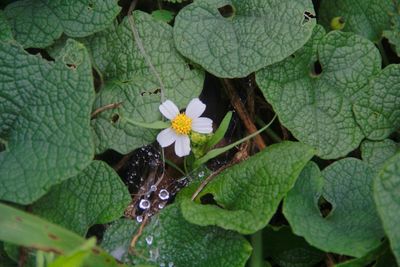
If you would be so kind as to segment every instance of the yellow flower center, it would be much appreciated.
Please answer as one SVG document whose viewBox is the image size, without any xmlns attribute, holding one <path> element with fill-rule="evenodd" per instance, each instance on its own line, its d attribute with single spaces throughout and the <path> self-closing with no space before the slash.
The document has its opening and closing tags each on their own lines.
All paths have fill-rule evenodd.
<svg viewBox="0 0 400 267">
<path fill-rule="evenodd" d="M 174 131 L 178 134 L 184 135 L 188 135 L 190 132 L 192 128 L 192 119 L 189 117 L 184 113 L 181 113 L 175 117 L 172 121 L 172 125 L 171 126 Z"/>
</svg>

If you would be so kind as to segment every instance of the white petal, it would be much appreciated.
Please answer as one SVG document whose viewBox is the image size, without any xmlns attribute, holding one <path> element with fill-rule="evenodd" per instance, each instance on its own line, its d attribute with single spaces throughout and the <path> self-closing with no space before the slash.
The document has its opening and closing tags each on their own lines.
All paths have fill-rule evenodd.
<svg viewBox="0 0 400 267">
<path fill-rule="evenodd" d="M 195 119 L 201 116 L 205 110 L 206 106 L 204 103 L 197 98 L 191 100 L 186 109 L 185 114 L 189 117 L 193 119 Z"/>
<path fill-rule="evenodd" d="M 177 135 L 177 138 L 175 144 L 175 152 L 177 156 L 182 157 L 190 154 L 190 149 L 191 151 L 190 144 L 190 140 L 188 136 L 186 135 Z"/>
<path fill-rule="evenodd" d="M 174 119 L 179 113 L 179 109 L 178 108 L 172 101 L 168 100 L 164 101 L 159 107 L 160 112 L 167 118 L 170 120 Z"/>
<path fill-rule="evenodd" d="M 163 130 L 157 135 L 157 140 L 161 147 L 166 147 L 172 144 L 177 138 L 177 136 L 175 132 L 170 128 L 167 128 Z"/>
<path fill-rule="evenodd" d="M 208 118 L 204 117 L 199 117 L 201 118 L 197 118 L 192 121 L 192 130 L 199 133 L 210 133 L 213 131 L 212 124 L 212 120 Z"/>
</svg>

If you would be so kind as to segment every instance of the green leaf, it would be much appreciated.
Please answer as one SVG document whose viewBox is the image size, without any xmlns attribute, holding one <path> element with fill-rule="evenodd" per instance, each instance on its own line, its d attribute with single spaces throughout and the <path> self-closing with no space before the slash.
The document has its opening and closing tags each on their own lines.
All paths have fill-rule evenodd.
<svg viewBox="0 0 400 267">
<path fill-rule="evenodd" d="M 314 31 L 312 39 L 301 49 L 292 56 L 277 64 L 266 68 L 256 73 L 256 79 L 267 101 L 271 103 L 282 124 L 286 126 L 297 139 L 316 148 L 318 156 L 327 159 L 342 157 L 358 147 L 363 135 L 358 124 L 367 125 L 367 121 L 360 119 L 356 122 L 352 109 L 352 105 L 360 95 L 365 94 L 374 95 L 368 86 L 369 79 L 380 72 L 381 58 L 373 43 L 359 36 L 349 33 L 334 31 L 326 35 L 322 27 L 318 26 Z M 322 73 L 317 72 L 319 63 L 322 68 Z"/>
<path fill-rule="evenodd" d="M 362 1 L 344 0 L 337 0 L 333 1 L 321 1 L 319 21 L 326 29 L 330 29 L 330 24 L 332 19 L 339 16 L 343 17 L 345 21 L 345 26 L 343 31 L 350 31 L 376 42 L 381 39 L 382 31 L 390 27 L 390 20 L 389 13 L 393 11 L 393 5 L 392 0 L 366 0 Z"/>
<path fill-rule="evenodd" d="M 47 62 L 40 57 L 27 54 L 20 46 L 14 44 L 0 42 L 0 138 L 6 141 L 6 151 L 0 152 L 0 199 L 25 204 L 31 203 L 46 193 L 49 187 L 77 174 L 89 164 L 93 156 L 93 146 L 90 125 L 90 117 L 91 105 L 94 99 L 94 93 L 90 62 L 85 46 L 70 39 L 58 59 L 54 62 Z"/>
<path fill-rule="evenodd" d="M 7 21 L 3 11 L 1 9 L 0 11 L 0 41 L 4 41 L 13 40 L 12 31 L 11 33 L 11 28 Z"/>
<path fill-rule="evenodd" d="M 32 208 L 33 213 L 76 232 L 81 235 L 85 235 L 89 227 L 95 224 L 102 224 L 110 222 L 122 216 L 125 209 L 131 201 L 130 195 L 127 189 L 113 169 L 112 169 L 105 163 L 98 161 L 93 161 L 93 163 L 76 176 L 60 184 L 53 187 L 50 192 L 36 202 Z"/>
<path fill-rule="evenodd" d="M 391 43 L 394 47 L 394 49 L 398 56 L 400 56 L 400 2 L 397 0 L 392 0 L 395 8 L 394 12 L 389 14 L 390 16 L 391 25 L 390 29 L 383 31 L 383 37 L 387 38 L 390 44 Z"/>
<path fill-rule="evenodd" d="M 264 231 L 264 238 L 263 242 L 266 256 L 268 258 L 272 258 L 275 263 L 282 267 L 306 267 L 315 266 L 324 259 L 325 253 L 311 246 L 301 237 L 294 235 L 289 227 L 285 226 L 275 230 L 271 227 L 267 227 Z"/>
<path fill-rule="evenodd" d="M 228 111 L 230 112 L 227 112 L 220 124 L 218 128 L 215 132 L 211 138 L 207 143 L 207 148 L 212 148 L 222 140 L 224 136 L 228 129 L 229 125 L 231 121 L 232 115 L 233 114 L 232 111 Z"/>
<path fill-rule="evenodd" d="M 387 160 L 379 173 L 375 178 L 374 183 L 374 197 L 377 209 L 383 224 L 383 227 L 388 238 L 393 252 L 396 258 L 398 264 L 400 264 L 400 234 L 399 229 L 400 219 L 398 215 L 398 211 L 400 208 L 400 153 L 397 153 L 396 155 Z"/>
<path fill-rule="evenodd" d="M 292 227 L 294 233 L 303 237 L 312 245 L 324 251 L 358 257 L 363 256 L 380 245 L 380 240 L 384 235 L 373 201 L 372 192 L 372 185 L 373 173 L 366 163 L 354 158 L 345 158 L 332 164 L 321 172 L 315 163 L 310 162 L 303 171 L 294 187 L 289 193 L 284 201 L 283 212 Z M 333 206 L 328 215 L 323 216 L 319 208 L 319 202 L 323 198 Z"/>
<path fill-rule="evenodd" d="M 400 127 L 400 65 L 389 65 L 371 81 L 366 92 L 359 97 L 355 102 L 353 109 L 356 119 L 364 133 L 369 139 L 377 140 L 381 140 L 389 136 L 394 131 Z"/>
<path fill-rule="evenodd" d="M 43 48 L 50 45 L 64 33 L 71 37 L 84 37 L 104 29 L 110 25 L 119 12 L 120 8 L 115 0 L 80 0 L 67 3 L 62 0 L 45 0 L 41 1 L 31 0 L 21 0 L 9 4 L 5 9 L 5 14 L 11 24 L 16 40 L 25 47 L 30 47 Z"/>
<path fill-rule="evenodd" d="M 95 248 L 96 243 L 96 239 L 89 239 L 82 245 L 72 253 L 69 254 L 71 255 L 64 256 L 60 256 L 54 261 L 50 264 L 49 263 L 48 267 L 80 267 L 84 264 L 86 259 L 90 256 L 91 249 Z"/>
<path fill-rule="evenodd" d="M 281 61 L 304 45 L 310 37 L 316 22 L 312 19 L 304 17 L 305 12 L 314 13 L 312 2 L 308 0 L 250 0 L 246 1 L 232 0 L 207 0 L 203 1 L 197 1 L 183 8 L 176 17 L 174 27 L 174 37 L 177 48 L 184 56 L 199 64 L 209 72 L 219 77 L 233 78 L 244 77 L 251 73 L 271 64 Z M 228 14 L 221 14 L 220 10 L 224 7 Z"/>
<path fill-rule="evenodd" d="M 386 252 L 389 251 L 389 247 L 388 242 L 384 242 L 378 247 L 367 254 L 359 258 L 352 259 L 335 265 L 335 267 L 360 267 L 371 266 L 370 264 L 375 261 L 380 257 Z"/>
<path fill-rule="evenodd" d="M 396 152 L 400 150 L 400 145 L 389 139 L 386 139 L 382 141 L 365 141 L 361 144 L 361 148 L 362 158 L 364 162 L 368 163 L 371 168 L 376 172 L 378 172 L 383 164 L 388 159 L 392 156 L 396 154 Z"/>
<path fill-rule="evenodd" d="M 113 123 L 113 117 L 117 111 L 132 120 L 146 123 L 162 119 L 158 109 L 158 105 L 162 99 L 170 99 L 180 108 L 185 107 L 191 99 L 198 96 L 203 88 L 204 72 L 197 69 L 192 69 L 176 49 L 173 42 L 172 29 L 170 25 L 156 20 L 150 15 L 140 11 L 134 11 L 133 18 L 127 17 L 119 25 L 115 23 L 112 27 L 85 40 L 91 52 L 93 63 L 105 81 L 105 83 L 93 108 L 96 109 L 109 104 L 123 102 L 118 110 L 109 110 L 100 114 L 93 121 L 94 126 L 97 137 L 97 149 L 98 153 L 110 148 L 124 154 L 140 146 L 154 141 L 155 132 L 124 123 Z M 133 28 L 138 33 L 140 40 L 134 37 Z M 145 56 L 138 46 L 138 42 L 142 44 Z M 150 67 L 149 61 L 154 68 Z"/>
<path fill-rule="evenodd" d="M 160 96 L 157 94 L 143 94 L 140 88 L 131 83 L 108 82 L 97 95 L 94 106 L 101 107 L 113 103 L 121 103 L 120 107 L 102 112 L 99 116 L 92 120 L 92 124 L 95 134 L 96 153 L 100 153 L 111 148 L 123 154 L 128 153 L 137 147 L 145 145 L 154 141 L 157 131 L 151 129 L 139 127 L 128 122 L 127 120 L 121 119 L 123 116 L 145 123 L 161 119 L 161 113 L 157 112 L 160 104 Z"/>
<path fill-rule="evenodd" d="M 174 18 L 174 13 L 168 10 L 156 10 L 151 13 L 151 14 L 154 19 L 167 23 L 171 22 Z"/>
<path fill-rule="evenodd" d="M 185 219 L 192 223 L 204 226 L 209 225 L 216 225 L 229 230 L 234 230 L 244 234 L 249 234 L 265 227 L 275 212 L 281 200 L 292 187 L 305 164 L 310 160 L 314 152 L 311 148 L 301 143 L 287 142 L 283 142 L 269 147 L 246 160 L 224 171 L 212 180 L 200 194 L 195 202 L 191 201 L 192 192 L 186 189 L 181 201 L 182 212 Z M 199 203 L 200 197 L 211 194 L 218 205 L 203 205 Z"/>
<path fill-rule="evenodd" d="M 0 218 L 0 240 L 8 242 L 26 247 L 64 255 L 72 253 L 85 244 L 85 239 L 76 234 L 65 229 L 59 226 L 46 221 L 35 216 L 19 210 L 0 203 L 0 214 L 2 215 Z M 90 259 L 87 263 L 87 266 L 94 267 L 107 267 L 120 266 L 113 258 L 97 246 L 90 251 Z"/>
<path fill-rule="evenodd" d="M 177 204 L 173 204 L 168 206 L 157 215 L 151 219 L 151 222 L 144 228 L 143 232 L 137 242 L 133 252 L 129 254 L 127 252 L 132 238 L 135 234 L 138 226 L 137 222 L 125 219 L 121 219 L 108 228 L 104 236 L 102 246 L 113 255 L 127 263 L 146 263 L 161 266 L 163 263 L 165 266 L 184 267 L 190 266 L 195 267 L 234 267 L 244 266 L 251 252 L 251 247 L 243 237 L 236 233 L 228 231 L 215 227 L 202 227 L 188 223 L 182 216 Z"/>
</svg>

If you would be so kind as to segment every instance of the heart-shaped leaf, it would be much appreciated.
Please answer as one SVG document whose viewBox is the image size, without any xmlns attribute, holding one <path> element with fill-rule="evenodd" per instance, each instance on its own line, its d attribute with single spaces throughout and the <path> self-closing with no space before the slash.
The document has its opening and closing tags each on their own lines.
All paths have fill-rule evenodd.
<svg viewBox="0 0 400 267">
<path fill-rule="evenodd" d="M 381 71 L 381 58 L 373 43 L 357 35 L 335 31 L 325 35 L 324 30 L 320 27 L 316 27 L 311 41 L 292 56 L 281 62 L 257 72 L 257 82 L 266 98 L 272 105 L 280 120 L 292 133 L 299 140 L 316 148 L 320 157 L 327 159 L 342 157 L 358 147 L 365 134 L 368 138 L 377 139 L 384 139 L 393 131 L 399 127 L 400 100 L 398 86 L 399 82 L 398 65 L 390 66 Z"/>
<path fill-rule="evenodd" d="M 211 73 L 219 77 L 243 77 L 266 66 L 282 60 L 304 45 L 310 37 L 316 22 L 307 14 L 314 14 L 312 2 L 308 0 L 299 0 L 295 1 L 287 0 L 248 0 L 244 1 L 238 0 L 206 0 L 204 1 L 196 1 L 182 9 L 175 19 L 174 32 L 174 37 L 177 48 L 182 54 L 200 65 Z"/>
<path fill-rule="evenodd" d="M 89 227 L 95 224 L 105 224 L 122 216 L 125 209 L 131 201 L 130 195 L 126 187 L 122 182 L 117 174 L 105 163 L 99 161 L 95 161 L 76 176 L 60 184 L 53 187 L 50 192 L 36 202 L 32 207 L 32 212 L 42 217 L 76 232 L 81 235 L 85 235 Z"/>
<path fill-rule="evenodd" d="M 30 55 L 23 50 L 21 46 L 15 44 L 0 42 L 0 137 L 5 141 L 6 147 L 5 151 L 0 152 L 0 199 L 26 204 L 35 200 L 46 193 L 49 187 L 77 174 L 90 163 L 94 153 L 90 125 L 90 114 L 94 96 L 93 83 L 89 58 L 85 46 L 69 39 L 66 45 L 55 62 L 48 62 L 39 56 Z"/>
<path fill-rule="evenodd" d="M 278 207 L 281 200 L 292 187 L 305 164 L 310 160 L 314 152 L 310 147 L 300 143 L 287 142 L 270 146 L 247 160 L 227 169 L 217 176 L 198 196 L 198 200 L 207 195 L 211 195 L 216 202 L 216 205 L 203 205 L 199 203 L 191 200 L 192 190 L 185 191 L 180 199 L 183 215 L 189 222 L 204 226 L 209 225 L 216 225 L 225 229 L 234 230 L 244 234 L 249 234 L 261 229 L 266 226 Z"/>
<path fill-rule="evenodd" d="M 345 158 L 332 164 L 321 172 L 316 164 L 310 161 L 301 174 L 295 186 L 288 194 L 284 202 L 283 211 L 295 234 L 302 236 L 312 245 L 322 250 L 357 257 L 363 256 L 380 245 L 380 240 L 384 235 L 373 201 L 372 192 L 373 172 L 366 163 L 354 158 Z M 321 212 L 319 208 L 319 204 L 326 204 L 325 200 L 331 204 L 331 209 Z"/>
</svg>

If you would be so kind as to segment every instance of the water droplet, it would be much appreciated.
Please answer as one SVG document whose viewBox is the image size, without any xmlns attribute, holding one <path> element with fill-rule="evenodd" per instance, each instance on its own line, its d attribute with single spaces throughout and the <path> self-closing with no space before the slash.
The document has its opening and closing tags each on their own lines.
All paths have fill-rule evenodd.
<svg viewBox="0 0 400 267">
<path fill-rule="evenodd" d="M 140 215 L 136 217 L 137 222 L 140 223 L 143 221 L 143 216 Z"/>
<path fill-rule="evenodd" d="M 162 202 L 158 204 L 158 208 L 161 209 L 163 209 L 165 207 L 166 203 L 167 202 Z"/>
<path fill-rule="evenodd" d="M 150 201 L 146 199 L 142 199 L 139 204 L 139 207 L 142 209 L 149 209 L 151 205 Z"/>
<path fill-rule="evenodd" d="M 202 172 L 199 172 L 198 177 L 200 178 L 204 177 L 205 174 L 204 171 L 200 171 Z"/>
<path fill-rule="evenodd" d="M 123 246 L 119 246 L 121 247 L 117 247 L 115 250 L 114 249 L 111 253 L 112 256 L 120 261 L 121 261 L 124 255 L 127 251 L 127 249 Z"/>
<path fill-rule="evenodd" d="M 157 186 L 156 185 L 152 185 L 150 188 L 150 192 L 151 191 L 153 192 L 157 190 Z"/>
<path fill-rule="evenodd" d="M 161 189 L 159 193 L 159 195 L 158 195 L 161 200 L 165 200 L 169 199 L 169 192 L 167 190 L 163 189 Z"/>
<path fill-rule="evenodd" d="M 154 154 L 152 152 L 148 152 L 148 156 L 152 156 Z"/>
<path fill-rule="evenodd" d="M 153 236 L 147 236 L 145 239 L 147 244 L 150 245 L 152 244 L 153 240 Z"/>
<path fill-rule="evenodd" d="M 168 267 L 174 267 L 174 263 L 173 262 L 169 262 L 168 265 Z"/>
</svg>

